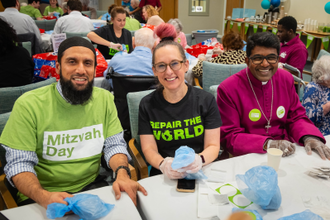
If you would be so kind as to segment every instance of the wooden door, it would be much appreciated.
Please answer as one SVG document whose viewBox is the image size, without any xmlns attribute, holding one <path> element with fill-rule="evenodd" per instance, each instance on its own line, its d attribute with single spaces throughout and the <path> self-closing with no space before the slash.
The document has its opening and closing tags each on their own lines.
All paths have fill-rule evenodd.
<svg viewBox="0 0 330 220">
<path fill-rule="evenodd" d="M 162 8 L 160 12 L 159 11 L 159 16 L 166 22 L 172 18 L 178 18 L 178 1 L 180 0 L 160 0 L 161 4 L 162 4 Z"/>
<path fill-rule="evenodd" d="M 244 0 L 226 0 L 226 17 L 224 18 L 227 18 L 227 16 L 232 16 L 232 12 L 233 8 L 243 8 L 244 6 Z"/>
</svg>

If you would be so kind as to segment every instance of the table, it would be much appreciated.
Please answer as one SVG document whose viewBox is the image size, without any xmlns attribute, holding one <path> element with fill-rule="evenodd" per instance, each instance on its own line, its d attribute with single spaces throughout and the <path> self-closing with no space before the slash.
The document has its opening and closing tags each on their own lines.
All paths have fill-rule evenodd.
<svg viewBox="0 0 330 220">
<path fill-rule="evenodd" d="M 114 193 L 111 186 L 107 186 L 100 188 L 96 189 L 84 192 L 84 193 L 88 193 L 92 194 L 97 195 L 106 203 L 115 204 L 114 209 L 106 216 L 100 219 L 104 220 L 108 219 L 115 220 L 142 220 L 134 204 L 126 193 L 122 193 L 120 200 L 115 200 Z M 32 204 L 23 206 L 2 211 L 1 212 L 9 219 L 39 220 L 43 220 L 48 219 L 46 216 L 46 210 L 38 204 Z M 70 215 L 60 218 L 56 218 L 59 220 L 79 220 L 80 218 L 76 215 Z"/>
<path fill-rule="evenodd" d="M 280 188 L 282 197 L 282 202 L 280 208 L 274 211 L 266 211 L 259 208 L 258 212 L 262 215 L 264 220 L 270 219 L 271 220 L 301 212 L 307 209 L 304 205 L 302 201 L 301 195 L 306 195 L 321 196 L 326 198 L 330 198 L 330 180 L 313 179 L 304 172 L 314 167 L 323 165 L 330 167 L 330 161 L 324 161 L 315 153 L 311 156 L 307 155 L 303 147 L 297 146 L 296 153 L 288 157 L 282 158 L 278 175 L 278 184 Z M 164 174 L 139 180 L 139 183 L 148 191 L 148 196 L 143 196 L 139 191 L 138 196 L 138 207 L 142 217 L 146 219 L 169 219 L 173 220 L 180 219 L 202 219 L 197 217 L 198 213 L 198 199 L 203 199 L 202 197 L 198 196 L 198 184 L 196 184 L 196 191 L 193 193 L 180 193 L 176 191 L 176 187 L 177 181 L 164 178 Z M 203 168 L 206 175 L 213 168 L 219 169 L 227 172 L 225 184 L 235 182 L 235 174 L 243 174 L 252 167 L 260 165 L 267 165 L 267 154 L 249 154 L 233 158 L 212 163 Z M 204 199 L 202 205 L 211 214 L 221 216 L 224 212 L 231 213 L 232 205 L 212 207 L 211 203 Z M 214 189 L 224 185 L 224 183 L 211 183 L 210 186 Z M 326 138 L 330 141 L 330 137 Z M 256 204 L 254 208 L 258 208 Z"/>
</svg>

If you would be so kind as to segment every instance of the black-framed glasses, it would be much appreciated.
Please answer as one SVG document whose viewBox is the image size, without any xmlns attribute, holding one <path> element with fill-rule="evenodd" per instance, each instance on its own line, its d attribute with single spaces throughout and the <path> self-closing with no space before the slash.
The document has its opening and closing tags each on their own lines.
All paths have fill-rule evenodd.
<svg viewBox="0 0 330 220">
<path fill-rule="evenodd" d="M 162 73 L 166 71 L 168 65 L 173 71 L 180 70 L 182 66 L 182 64 L 184 61 L 185 60 L 180 61 L 176 60 L 174 60 L 172 61 L 168 64 L 162 62 L 160 63 L 154 64 L 153 66 L 157 72 Z"/>
<path fill-rule="evenodd" d="M 278 55 L 270 54 L 271 55 L 264 56 L 260 55 L 256 55 L 252 57 L 249 57 L 249 58 L 252 62 L 253 64 L 257 65 L 261 64 L 264 60 L 265 58 L 269 64 L 276 64 L 278 60 L 279 56 Z"/>
</svg>

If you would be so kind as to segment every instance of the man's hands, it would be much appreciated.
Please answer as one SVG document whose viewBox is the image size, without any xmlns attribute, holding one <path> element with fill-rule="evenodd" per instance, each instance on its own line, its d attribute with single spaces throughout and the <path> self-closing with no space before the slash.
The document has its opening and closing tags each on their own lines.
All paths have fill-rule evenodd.
<svg viewBox="0 0 330 220">
<path fill-rule="evenodd" d="M 135 205 L 137 205 L 136 198 L 137 191 L 141 191 L 145 196 L 147 195 L 147 191 L 137 182 L 130 179 L 125 169 L 121 169 L 119 170 L 118 171 L 116 180 L 113 184 L 113 189 L 115 193 L 115 196 L 117 200 L 120 199 L 121 195 L 121 192 L 126 192 L 128 195 L 132 200 Z"/>
<path fill-rule="evenodd" d="M 322 159 L 325 160 L 327 159 L 330 160 L 330 148 L 328 147 L 322 142 L 316 138 L 314 137 L 308 136 L 310 137 L 304 137 L 303 140 L 305 147 L 305 149 L 308 155 L 310 155 L 312 154 L 312 150 L 316 150 Z"/>
<path fill-rule="evenodd" d="M 283 151 L 283 157 L 288 156 L 294 153 L 295 151 L 295 145 L 292 143 L 286 140 L 268 140 L 267 146 L 268 144 L 269 146 L 269 148 L 275 148 L 279 149 Z"/>
<path fill-rule="evenodd" d="M 65 192 L 51 192 L 44 190 L 43 190 L 42 194 L 36 202 L 40 205 L 47 209 L 47 206 L 52 203 L 61 203 L 67 205 L 69 204 L 63 200 L 68 197 L 72 197 L 74 196 L 70 194 Z"/>
<path fill-rule="evenodd" d="M 174 159 L 175 158 L 170 157 L 166 157 L 162 163 L 159 168 L 163 174 L 167 176 L 170 179 L 181 179 L 187 176 L 188 175 L 184 172 L 179 172 L 175 170 L 172 169 L 171 165 Z"/>
</svg>

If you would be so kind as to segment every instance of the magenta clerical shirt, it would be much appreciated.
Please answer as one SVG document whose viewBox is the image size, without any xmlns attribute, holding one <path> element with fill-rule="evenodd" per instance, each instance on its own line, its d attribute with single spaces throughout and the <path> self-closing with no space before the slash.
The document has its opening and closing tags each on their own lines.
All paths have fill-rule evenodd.
<svg viewBox="0 0 330 220">
<path fill-rule="evenodd" d="M 311 135 L 319 137 L 325 142 L 324 138 L 320 132 L 308 118 L 306 115 L 306 111 L 299 101 L 298 95 L 295 90 L 293 77 L 290 73 L 279 68 L 272 78 L 274 92 L 272 116 L 268 133 L 266 128 L 267 122 L 261 112 L 251 88 L 246 73 L 246 68 L 231 76 L 221 83 L 218 88 L 217 102 L 223 123 L 221 130 L 221 145 L 228 152 L 234 156 L 243 155 L 249 153 L 265 153 L 263 146 L 267 139 L 279 140 L 284 139 L 296 143 L 303 144 L 301 138 L 305 135 Z M 265 86 L 257 79 L 252 74 L 248 68 L 248 73 L 255 92 L 263 111 L 269 120 L 271 109 L 272 89 L 270 80 Z"/>
</svg>

